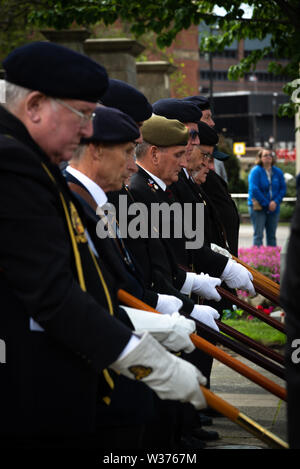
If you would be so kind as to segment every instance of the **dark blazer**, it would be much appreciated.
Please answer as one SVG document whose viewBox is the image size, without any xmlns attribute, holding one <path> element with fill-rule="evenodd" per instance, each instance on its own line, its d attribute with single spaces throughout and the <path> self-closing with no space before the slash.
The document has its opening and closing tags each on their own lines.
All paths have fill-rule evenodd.
<svg viewBox="0 0 300 469">
<path fill-rule="evenodd" d="M 95 431 L 97 402 L 107 394 L 106 381 L 102 380 L 102 370 L 116 359 L 130 339 L 131 330 L 109 312 L 108 300 L 84 235 L 85 217 L 77 201 L 72 195 L 60 171 L 34 142 L 22 123 L 0 106 L 0 296 L 1 300 L 0 337 L 5 341 L 7 350 L 6 363 L 0 365 L 0 436 L 84 435 Z M 86 291 L 80 285 L 69 230 L 61 196 L 63 196 L 82 267 Z M 34 319 L 45 332 L 30 330 L 30 318 Z M 110 278 L 99 260 L 99 265 L 107 282 L 107 287 L 111 292 Z M 113 313 L 118 310 L 112 294 Z"/>
<path fill-rule="evenodd" d="M 198 202 L 204 204 L 204 242 L 209 248 L 211 243 L 219 244 L 222 247 L 227 248 L 225 231 L 220 222 L 215 209 L 212 203 L 201 187 L 187 177 L 184 171 L 180 172 L 178 181 L 176 183 L 172 184 L 170 188 L 177 199 L 183 203 L 189 202 L 195 206 Z"/>
<path fill-rule="evenodd" d="M 201 187 L 211 202 L 212 202 L 226 233 L 226 237 L 230 250 L 233 255 L 238 256 L 238 244 L 240 220 L 239 214 L 235 203 L 229 194 L 227 183 L 214 171 L 209 171 L 206 181 Z"/>
<path fill-rule="evenodd" d="M 183 304 L 182 309 L 188 313 L 192 311 L 194 304 L 187 296 L 179 293 L 186 279 L 186 272 L 178 267 L 171 248 L 168 244 L 157 238 L 132 238 L 128 236 L 123 239 L 125 244 L 135 261 L 139 266 L 143 266 L 143 275 L 147 288 L 158 293 L 166 294 L 175 296 L 182 300 Z M 109 202 L 113 203 L 115 207 L 118 220 L 120 215 L 118 210 L 119 204 L 119 195 L 126 196 L 127 214 L 130 204 L 137 202 L 134 197 L 129 187 L 125 186 L 121 191 L 107 193 Z M 129 215 L 128 224 L 131 220 Z"/>
<path fill-rule="evenodd" d="M 101 239 L 96 234 L 96 226 L 100 219 L 95 210 L 95 207 L 89 203 L 89 199 L 83 198 L 85 195 L 73 192 L 80 202 L 85 212 L 86 217 L 91 227 L 90 231 L 96 248 L 101 255 L 101 260 L 105 263 L 106 267 L 117 281 L 119 288 L 122 288 L 151 306 L 155 307 L 157 303 L 158 297 L 157 293 L 147 289 L 143 278 L 143 273 L 137 262 L 132 254 L 125 245 L 124 241 L 121 236 L 114 238 L 107 237 Z M 71 183 L 82 188 L 89 198 L 92 197 L 88 191 L 79 180 L 67 171 L 64 173 L 68 183 Z"/>
<path fill-rule="evenodd" d="M 280 300 L 286 314 L 285 322 L 287 338 L 285 353 L 286 376 L 288 397 L 287 414 L 288 441 L 291 449 L 300 449 L 300 437 L 299 430 L 300 408 L 299 398 L 300 392 L 300 364 L 299 360 L 300 352 L 299 348 L 300 328 L 300 317 L 299 313 L 300 295 L 300 265 L 299 261 L 300 257 L 300 201 L 298 200 L 296 206 L 291 226 L 291 232 L 288 247 L 284 272 L 281 284 Z"/>
<path fill-rule="evenodd" d="M 227 258 L 212 251 L 205 244 L 202 248 L 195 250 L 186 250 L 185 245 L 187 239 L 183 237 L 179 239 L 172 238 L 172 230 L 171 232 L 171 238 L 162 240 L 166 243 L 168 243 L 177 261 L 178 265 L 184 266 L 188 271 L 194 268 L 197 273 L 204 272 L 216 277 L 220 276 L 224 269 L 228 260 Z M 140 167 L 139 168 L 138 172 L 131 178 L 130 189 L 135 199 L 146 204 L 149 208 L 152 203 L 159 203 L 166 202 L 170 204 L 174 202 L 178 201 L 171 190 L 164 191 L 152 181 L 148 173 Z M 171 223 L 173 221 L 171 217 Z"/>
</svg>

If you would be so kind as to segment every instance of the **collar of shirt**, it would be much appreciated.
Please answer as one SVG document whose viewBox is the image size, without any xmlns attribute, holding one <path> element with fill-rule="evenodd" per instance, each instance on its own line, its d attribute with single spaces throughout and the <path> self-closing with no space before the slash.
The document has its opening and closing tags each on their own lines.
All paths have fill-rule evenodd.
<svg viewBox="0 0 300 469">
<path fill-rule="evenodd" d="M 154 175 L 144 168 L 142 168 L 159 186 L 165 193 L 167 187 L 166 185 L 161 179 Z"/>
<path fill-rule="evenodd" d="M 183 170 L 188 180 L 189 179 L 191 178 L 186 168 L 184 166 Z"/>
<path fill-rule="evenodd" d="M 96 202 L 98 206 L 102 207 L 107 201 L 108 200 L 106 195 L 102 188 L 93 181 L 88 177 L 81 172 L 74 168 L 69 165 L 68 165 L 66 169 L 69 173 L 79 180 L 89 192 Z"/>
</svg>

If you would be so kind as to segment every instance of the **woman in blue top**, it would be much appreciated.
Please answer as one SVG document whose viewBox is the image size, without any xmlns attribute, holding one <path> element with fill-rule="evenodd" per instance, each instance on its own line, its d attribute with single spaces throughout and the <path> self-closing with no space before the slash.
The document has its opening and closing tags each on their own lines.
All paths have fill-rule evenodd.
<svg viewBox="0 0 300 469">
<path fill-rule="evenodd" d="M 266 230 L 267 246 L 276 246 L 276 230 L 279 218 L 280 204 L 286 193 L 286 186 L 283 173 L 278 167 L 274 166 L 275 159 L 271 151 L 266 149 L 261 149 L 258 153 L 255 167 L 251 170 L 248 178 L 249 184 L 249 190 L 248 203 L 250 215 L 254 230 L 253 245 L 260 247 L 263 243 L 264 228 Z"/>
</svg>

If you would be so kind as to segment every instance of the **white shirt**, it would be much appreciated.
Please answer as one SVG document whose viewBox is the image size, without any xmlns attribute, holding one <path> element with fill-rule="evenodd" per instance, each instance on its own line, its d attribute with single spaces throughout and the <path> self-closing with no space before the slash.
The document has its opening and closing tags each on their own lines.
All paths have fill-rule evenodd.
<svg viewBox="0 0 300 469">
<path fill-rule="evenodd" d="M 156 182 L 163 191 L 166 191 L 167 186 L 166 185 L 161 179 L 154 175 L 152 173 L 141 166 L 140 167 Z"/>
<path fill-rule="evenodd" d="M 78 179 L 90 193 L 96 202 L 98 206 L 102 207 L 108 200 L 106 195 L 102 188 L 92 180 L 81 172 L 74 168 L 68 165 L 65 170 Z M 140 341 L 139 336 L 138 338 L 133 332 L 132 335 L 124 349 L 122 351 L 118 358 L 119 359 L 126 355 L 133 349 L 137 346 Z M 94 253 L 98 256 L 98 254 L 86 229 L 85 232 L 90 246 Z"/>
<path fill-rule="evenodd" d="M 67 166 L 66 171 L 68 172 L 81 182 L 84 186 L 90 193 L 96 202 L 100 207 L 104 205 L 107 201 L 108 200 L 106 195 L 102 188 L 87 176 L 78 170 L 70 166 Z"/>
</svg>

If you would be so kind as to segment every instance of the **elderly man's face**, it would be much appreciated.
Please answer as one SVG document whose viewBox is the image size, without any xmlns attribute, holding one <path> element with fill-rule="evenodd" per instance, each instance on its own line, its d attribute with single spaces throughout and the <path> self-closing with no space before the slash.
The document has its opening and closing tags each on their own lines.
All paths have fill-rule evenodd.
<svg viewBox="0 0 300 469">
<path fill-rule="evenodd" d="M 88 102 L 76 100 L 63 100 L 60 102 L 50 98 L 45 98 L 39 111 L 40 120 L 36 126 L 31 125 L 32 134 L 34 139 L 45 152 L 54 164 L 58 164 L 63 161 L 67 161 L 71 159 L 82 137 L 91 137 L 93 130 L 91 116 L 96 107 L 96 104 Z M 81 118 L 75 111 L 77 111 L 82 114 Z M 66 106 L 71 106 L 72 110 L 69 108 Z"/>
<path fill-rule="evenodd" d="M 163 149 L 157 149 L 157 155 L 156 153 L 157 161 L 157 175 L 167 186 L 173 183 L 178 181 L 178 176 L 183 167 L 186 167 L 186 147 L 182 146 L 174 146 L 170 147 L 167 147 Z"/>
<path fill-rule="evenodd" d="M 197 147 L 198 153 L 198 158 L 197 165 L 194 166 L 194 171 L 193 169 L 192 174 L 193 178 L 197 184 L 201 184 L 205 182 L 207 177 L 207 175 L 210 169 L 209 164 L 213 150 L 213 146 L 201 145 Z"/>
<path fill-rule="evenodd" d="M 132 142 L 127 142 L 109 146 L 105 145 L 103 146 L 99 146 L 100 155 L 99 162 L 99 175 L 101 178 L 101 186 L 106 192 L 111 191 L 116 191 L 121 189 L 125 179 L 128 175 L 128 166 L 133 159 L 134 155 L 135 144 Z"/>
<path fill-rule="evenodd" d="M 186 158 L 188 162 L 193 152 L 193 147 L 200 144 L 200 142 L 198 132 L 198 127 L 196 123 L 185 123 L 185 126 L 188 128 L 189 132 L 189 136 L 188 143 L 186 146 Z"/>
</svg>

